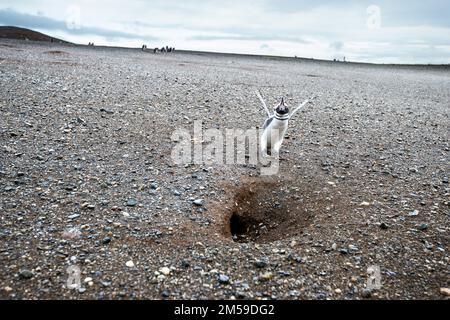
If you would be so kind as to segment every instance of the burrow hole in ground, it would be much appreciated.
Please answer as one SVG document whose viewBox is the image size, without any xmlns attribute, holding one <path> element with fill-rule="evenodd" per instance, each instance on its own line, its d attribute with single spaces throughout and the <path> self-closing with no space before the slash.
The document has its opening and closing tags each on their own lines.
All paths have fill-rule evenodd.
<svg viewBox="0 0 450 320">
<path fill-rule="evenodd" d="M 314 191 L 314 186 L 309 183 L 295 183 L 289 180 L 266 179 L 262 178 L 246 182 L 234 191 L 232 207 L 226 215 L 225 228 L 227 236 L 231 236 L 234 241 L 239 242 L 251 242 L 264 243 L 271 242 L 295 236 L 302 233 L 305 228 L 309 225 L 314 217 L 315 213 L 323 209 L 324 202 L 321 194 Z"/>
</svg>

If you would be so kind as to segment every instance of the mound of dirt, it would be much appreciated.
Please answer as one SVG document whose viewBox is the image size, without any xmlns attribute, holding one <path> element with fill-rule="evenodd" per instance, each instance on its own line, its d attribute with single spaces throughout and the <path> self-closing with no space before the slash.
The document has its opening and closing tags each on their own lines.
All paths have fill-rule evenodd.
<svg viewBox="0 0 450 320">
<path fill-rule="evenodd" d="M 63 40 L 55 38 L 39 32 L 24 28 L 17 27 L 11 26 L 0 26 L 0 38 L 15 39 L 21 40 L 40 41 L 46 42 L 65 43 L 70 43 Z"/>
</svg>

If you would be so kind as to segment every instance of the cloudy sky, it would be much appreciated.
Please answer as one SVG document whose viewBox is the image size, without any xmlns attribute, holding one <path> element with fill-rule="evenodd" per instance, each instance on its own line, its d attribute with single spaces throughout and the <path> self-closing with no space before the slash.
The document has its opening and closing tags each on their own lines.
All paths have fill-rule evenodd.
<svg viewBox="0 0 450 320">
<path fill-rule="evenodd" d="M 289 0 L 148 0 L 98 0 L 94 1 L 82 0 L 0 0 L 0 25 L 13 25 L 31 28 L 72 42 L 139 47 L 145 43 L 148 47 L 168 45 L 184 49 L 274 55 L 309 57 L 321 59 L 341 59 L 345 56 L 347 60 L 381 63 L 450 63 L 450 10 L 448 0 L 385 0 L 373 1 Z"/>
</svg>

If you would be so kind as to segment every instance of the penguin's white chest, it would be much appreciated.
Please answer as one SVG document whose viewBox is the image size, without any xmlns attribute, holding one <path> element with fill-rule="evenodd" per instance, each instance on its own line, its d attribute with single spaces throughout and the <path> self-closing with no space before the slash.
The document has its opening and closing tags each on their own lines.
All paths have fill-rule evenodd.
<svg viewBox="0 0 450 320">
<path fill-rule="evenodd" d="M 279 153 L 282 144 L 284 139 L 284 137 L 288 127 L 288 120 L 281 120 L 274 118 L 268 118 L 264 124 L 263 128 L 264 128 L 260 141 L 260 149 L 262 154 L 271 154 L 274 152 Z"/>
</svg>

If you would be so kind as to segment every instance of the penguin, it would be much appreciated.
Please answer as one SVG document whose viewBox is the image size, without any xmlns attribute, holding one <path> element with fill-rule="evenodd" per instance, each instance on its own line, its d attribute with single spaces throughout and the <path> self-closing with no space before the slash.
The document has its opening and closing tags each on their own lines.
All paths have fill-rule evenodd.
<svg viewBox="0 0 450 320">
<path fill-rule="evenodd" d="M 310 101 L 308 99 L 303 102 L 291 113 L 283 98 L 282 98 L 280 103 L 275 107 L 273 113 L 270 112 L 260 92 L 256 90 L 256 93 L 262 104 L 266 112 L 268 117 L 265 121 L 262 128 L 263 131 L 260 140 L 260 153 L 264 156 L 278 155 L 282 145 L 286 131 L 287 131 L 289 121 L 294 115 L 298 111 Z"/>
</svg>

